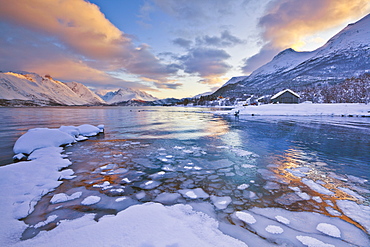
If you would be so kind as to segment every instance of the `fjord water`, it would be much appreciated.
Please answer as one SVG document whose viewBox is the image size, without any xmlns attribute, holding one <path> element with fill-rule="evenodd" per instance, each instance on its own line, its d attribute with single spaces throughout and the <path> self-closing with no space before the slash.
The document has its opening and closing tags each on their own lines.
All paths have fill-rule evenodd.
<svg viewBox="0 0 370 247">
<path fill-rule="evenodd" d="M 365 205 L 369 205 L 370 197 L 369 183 L 364 180 L 370 180 L 370 118 L 308 117 L 260 117 L 224 115 L 213 115 L 208 108 L 158 107 L 46 107 L 44 108 L 0 108 L 0 113 L 3 118 L 1 123 L 0 142 L 1 165 L 10 164 L 12 155 L 11 149 L 18 137 L 30 128 L 41 127 L 58 128 L 62 125 L 105 124 L 105 133 L 84 142 L 80 142 L 66 148 L 65 154 L 72 162 L 71 168 L 75 173 L 75 178 L 64 181 L 62 185 L 47 195 L 36 205 L 35 210 L 25 221 L 31 227 L 24 233 L 24 239 L 32 237 L 39 231 L 53 228 L 60 220 L 80 217 L 84 212 L 95 213 L 98 218 L 106 214 L 114 214 L 134 204 L 152 201 L 160 202 L 167 205 L 205 201 L 210 201 L 216 206 L 219 220 L 240 224 L 233 216 L 236 211 L 248 210 L 254 207 L 263 208 L 282 208 L 292 211 L 303 211 L 314 212 L 333 217 L 339 217 L 366 232 L 363 226 L 345 216 L 335 202 L 340 199 L 352 200 Z M 99 196 L 103 199 L 97 206 L 83 207 L 79 205 L 80 201 L 68 201 L 56 204 L 50 203 L 53 196 L 63 192 L 69 195 L 80 191 L 85 195 Z M 52 224 L 36 230 L 34 226 L 51 215 L 57 215 Z M 201 188 L 206 194 L 211 196 L 211 200 L 207 197 L 193 190 Z M 332 193 L 328 193 L 324 188 L 329 188 Z M 123 202 L 117 206 L 118 201 Z"/>
</svg>

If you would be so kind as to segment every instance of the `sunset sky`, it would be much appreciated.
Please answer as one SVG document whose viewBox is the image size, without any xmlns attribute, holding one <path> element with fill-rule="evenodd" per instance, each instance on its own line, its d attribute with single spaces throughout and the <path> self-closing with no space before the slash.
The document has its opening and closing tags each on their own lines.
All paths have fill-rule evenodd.
<svg viewBox="0 0 370 247">
<path fill-rule="evenodd" d="M 47 74 L 58 80 L 80 82 L 94 89 L 116 89 L 122 87 L 128 87 L 143 90 L 159 98 L 174 97 L 179 98 L 192 96 L 218 88 L 233 76 L 247 75 L 260 66 L 271 60 L 273 56 L 284 49 L 291 47 L 299 51 L 316 49 L 348 24 L 358 20 L 370 12 L 370 2 L 366 0 L 229 0 L 79 0 L 0 0 L 0 71 L 19 70 Z"/>
</svg>

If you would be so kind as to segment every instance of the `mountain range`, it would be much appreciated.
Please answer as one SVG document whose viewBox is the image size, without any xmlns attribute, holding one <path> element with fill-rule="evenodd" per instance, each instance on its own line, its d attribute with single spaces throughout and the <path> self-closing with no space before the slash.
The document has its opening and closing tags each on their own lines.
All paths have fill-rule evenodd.
<svg viewBox="0 0 370 247">
<path fill-rule="evenodd" d="M 357 22 L 349 25 L 333 37 L 323 46 L 311 52 L 299 52 L 290 48 L 283 51 L 277 55 L 268 63 L 262 66 L 246 77 L 233 77 L 213 94 L 214 96 L 233 97 L 238 97 L 245 94 L 251 94 L 260 95 L 273 94 L 284 89 L 289 88 L 298 91 L 308 87 L 330 85 L 334 85 L 342 82 L 349 78 L 358 77 L 366 73 L 370 73 L 370 14 L 369 14 Z"/>
<path fill-rule="evenodd" d="M 0 72 L 0 105 L 10 106 L 21 105 L 41 106 L 42 105 L 101 105 L 116 104 L 129 101 L 154 101 L 158 99 L 151 95 L 141 91 L 127 88 L 123 88 L 115 91 L 109 91 L 102 95 L 97 94 L 82 84 L 77 82 L 61 82 L 54 79 L 49 75 L 41 76 L 35 73 L 20 71 L 18 72 Z"/>
</svg>

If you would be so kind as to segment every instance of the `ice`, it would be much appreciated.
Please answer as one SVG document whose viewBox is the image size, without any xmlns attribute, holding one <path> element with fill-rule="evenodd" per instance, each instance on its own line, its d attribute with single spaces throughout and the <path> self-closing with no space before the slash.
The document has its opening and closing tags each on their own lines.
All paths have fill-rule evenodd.
<svg viewBox="0 0 370 247">
<path fill-rule="evenodd" d="M 286 193 L 279 197 L 280 198 L 275 199 L 275 203 L 276 202 L 283 205 L 290 205 L 298 201 L 300 201 L 303 199 L 295 193 Z"/>
<path fill-rule="evenodd" d="M 101 124 L 96 127 L 99 128 L 100 132 L 104 132 L 105 125 L 103 124 Z"/>
<path fill-rule="evenodd" d="M 278 215 L 274 217 L 276 218 L 275 219 L 280 222 L 287 225 L 290 224 L 290 220 L 282 216 Z"/>
<path fill-rule="evenodd" d="M 61 171 L 61 175 L 59 179 L 59 180 L 66 179 L 66 180 L 75 178 L 77 176 L 73 176 L 74 172 L 72 169 L 66 169 Z"/>
<path fill-rule="evenodd" d="M 247 164 L 242 164 L 241 166 L 244 168 L 252 168 L 257 167 L 255 165 Z"/>
<path fill-rule="evenodd" d="M 106 181 L 105 181 L 101 184 L 96 184 L 92 186 L 98 188 L 104 188 L 102 189 L 107 188 L 110 186 L 110 182 Z"/>
<path fill-rule="evenodd" d="M 344 214 L 355 221 L 359 223 L 365 228 L 368 233 L 370 233 L 370 206 L 360 205 L 353 201 L 345 200 L 337 200 L 337 206 L 341 209 Z"/>
<path fill-rule="evenodd" d="M 297 177 L 304 177 L 307 175 L 303 173 L 299 170 L 295 169 L 285 169 L 293 175 Z"/>
<path fill-rule="evenodd" d="M 331 191 L 320 185 L 316 183 L 312 180 L 311 180 L 304 178 L 303 177 L 302 182 L 306 185 L 311 189 L 319 193 L 327 195 L 334 195 L 334 192 Z"/>
<path fill-rule="evenodd" d="M 267 190 L 276 190 L 280 189 L 280 185 L 277 183 L 269 181 L 267 181 L 266 185 L 262 186 Z"/>
<path fill-rule="evenodd" d="M 147 194 L 143 191 L 142 191 L 138 193 L 134 196 L 139 200 L 143 199 L 146 195 Z"/>
<path fill-rule="evenodd" d="M 366 199 L 357 193 L 347 188 L 343 187 L 339 187 L 337 188 L 348 194 L 360 200 L 364 200 Z"/>
<path fill-rule="evenodd" d="M 155 181 L 151 180 L 150 181 L 146 181 L 141 184 L 140 183 L 140 188 L 148 190 L 154 189 L 155 188 L 162 184 L 163 183 L 159 181 Z"/>
<path fill-rule="evenodd" d="M 318 196 L 313 196 L 312 199 L 317 202 L 320 203 L 322 203 L 323 202 L 321 198 Z"/>
<path fill-rule="evenodd" d="M 51 199 L 50 202 L 51 203 L 53 204 L 63 202 L 70 201 L 81 197 L 82 193 L 83 192 L 76 192 L 71 195 L 70 196 L 64 193 L 55 194 Z"/>
<path fill-rule="evenodd" d="M 40 128 L 35 128 L 29 130 L 18 139 L 15 144 L 13 148 L 14 153 L 17 154 L 21 153 L 28 154 L 32 153 L 34 150 L 49 147 L 57 147 L 75 142 L 75 139 L 70 135 L 66 133 L 56 129 Z"/>
<path fill-rule="evenodd" d="M 38 228 L 44 226 L 58 218 L 58 216 L 56 215 L 51 215 L 44 221 L 40 222 L 35 225 L 34 224 L 34 228 Z"/>
<path fill-rule="evenodd" d="M 235 153 L 237 155 L 243 157 L 248 156 L 252 156 L 253 154 L 253 152 L 248 151 L 237 148 L 234 148 L 230 150 Z"/>
<path fill-rule="evenodd" d="M 319 231 L 330 236 L 339 238 L 341 237 L 341 233 L 339 229 L 334 225 L 326 223 L 319 223 L 316 228 Z"/>
<path fill-rule="evenodd" d="M 283 228 L 279 227 L 281 226 L 271 225 L 269 225 L 264 229 L 268 232 L 274 234 L 280 234 L 284 232 Z"/>
<path fill-rule="evenodd" d="M 73 126 L 61 126 L 59 129 L 59 130 L 68 134 L 75 138 L 77 138 L 80 134 L 79 129 L 77 127 Z"/>
<path fill-rule="evenodd" d="M 242 184 L 238 186 L 237 189 L 241 190 L 245 190 L 245 189 L 249 188 L 250 185 L 248 184 Z"/>
<path fill-rule="evenodd" d="M 101 199 L 101 197 L 97 196 L 89 196 L 85 198 L 81 203 L 83 205 L 92 205 L 98 203 Z"/>
<path fill-rule="evenodd" d="M 311 199 L 311 195 L 310 197 L 307 193 L 303 192 L 296 192 L 296 194 L 300 197 L 305 200 L 310 200 Z"/>
<path fill-rule="evenodd" d="M 154 201 L 159 202 L 163 204 L 172 204 L 176 202 L 181 196 L 179 193 L 174 193 L 164 192 L 160 194 L 154 199 Z"/>
<path fill-rule="evenodd" d="M 335 245 L 325 243 L 317 239 L 312 237 L 299 235 L 295 237 L 304 245 L 310 247 L 335 247 Z"/>
<path fill-rule="evenodd" d="M 242 211 L 237 211 L 236 213 L 235 211 L 235 216 L 242 221 L 248 223 L 248 224 L 252 224 L 256 223 L 256 218 L 255 220 L 254 216 L 249 213 Z"/>
<path fill-rule="evenodd" d="M 225 209 L 230 204 L 232 200 L 231 201 L 231 197 L 227 196 L 220 197 L 214 196 L 212 194 L 211 199 L 211 200 L 215 206 L 217 208 L 221 210 Z"/>
<path fill-rule="evenodd" d="M 209 198 L 209 195 L 201 188 L 198 188 L 194 189 L 187 189 L 179 190 L 179 191 L 185 198 L 196 199 L 205 199 Z"/>
<path fill-rule="evenodd" d="M 333 215 L 334 216 L 340 216 L 343 214 L 341 213 L 340 212 L 336 210 L 331 207 L 325 207 L 325 208 L 329 214 Z"/>
<path fill-rule="evenodd" d="M 363 184 L 369 181 L 366 179 L 361 178 L 351 175 L 347 175 L 347 178 L 351 181 L 357 183 Z"/>
<path fill-rule="evenodd" d="M 84 124 L 77 127 L 77 128 L 81 135 L 86 136 L 94 136 L 101 132 L 101 129 L 95 126 L 88 124 Z"/>
</svg>

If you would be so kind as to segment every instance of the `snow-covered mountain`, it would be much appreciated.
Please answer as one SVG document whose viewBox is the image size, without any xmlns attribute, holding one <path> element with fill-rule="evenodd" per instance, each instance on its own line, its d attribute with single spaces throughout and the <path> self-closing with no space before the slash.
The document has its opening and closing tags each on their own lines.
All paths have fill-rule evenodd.
<svg viewBox="0 0 370 247">
<path fill-rule="evenodd" d="M 68 84 L 55 80 L 49 76 L 44 76 L 44 77 L 34 73 L 22 72 L 2 72 L 0 75 L 0 99 L 5 100 L 18 100 L 30 102 L 36 105 L 88 105 L 104 103 L 104 102 L 97 98 L 97 96 L 86 87 L 79 83 L 70 83 Z"/>
<path fill-rule="evenodd" d="M 76 82 L 66 82 L 65 84 L 82 99 L 83 99 L 89 102 L 87 103 L 94 104 L 104 104 L 107 103 L 92 91 L 84 85 L 80 83 Z"/>
<path fill-rule="evenodd" d="M 255 70 L 251 75 L 241 80 L 234 83 L 227 83 L 214 93 L 215 97 L 221 95 L 225 97 L 237 97 L 243 94 L 272 94 L 284 89 L 289 88 L 299 91 L 307 87 L 342 83 L 346 78 L 357 77 L 370 72 L 370 14 L 369 14 L 357 22 L 349 25 L 333 37 L 323 46 L 311 52 L 298 52 L 288 48 L 277 55 L 268 63 Z"/>
<path fill-rule="evenodd" d="M 120 88 L 119 90 L 107 92 L 103 95 L 102 96 L 102 91 L 96 93 L 105 101 L 109 104 L 115 104 L 120 102 L 131 101 L 129 100 L 144 101 L 154 101 L 159 99 L 145 92 L 139 90 L 135 90 L 130 88 Z"/>
</svg>

